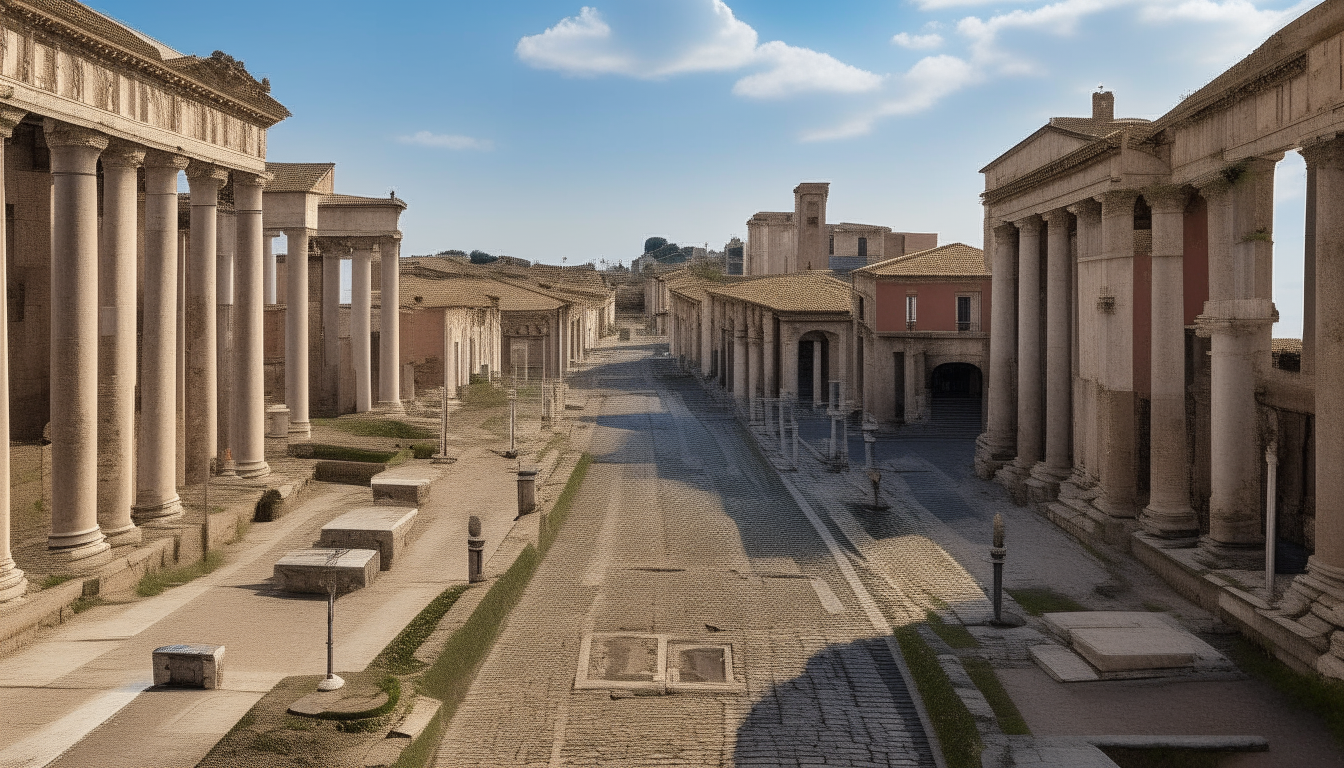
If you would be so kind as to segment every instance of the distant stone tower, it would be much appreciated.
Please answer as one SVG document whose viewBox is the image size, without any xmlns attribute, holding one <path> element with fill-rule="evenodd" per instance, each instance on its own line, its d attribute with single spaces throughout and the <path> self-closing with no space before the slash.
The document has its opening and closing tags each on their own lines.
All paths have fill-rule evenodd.
<svg viewBox="0 0 1344 768">
<path fill-rule="evenodd" d="M 794 223 L 796 230 L 795 262 L 787 267 L 787 273 L 812 269 L 827 269 L 829 265 L 826 211 L 829 183 L 801 183 L 794 189 L 795 201 Z"/>
</svg>

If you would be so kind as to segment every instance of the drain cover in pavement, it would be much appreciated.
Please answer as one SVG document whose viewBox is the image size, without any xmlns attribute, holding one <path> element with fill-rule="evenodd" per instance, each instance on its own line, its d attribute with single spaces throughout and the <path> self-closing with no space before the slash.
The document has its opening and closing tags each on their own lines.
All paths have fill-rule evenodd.
<svg viewBox="0 0 1344 768">
<path fill-rule="evenodd" d="M 596 635 L 592 637 L 587 668 L 587 679 L 592 680 L 651 683 L 660 678 L 659 639 L 655 636 L 615 635 Z"/>
<path fill-rule="evenodd" d="M 733 676 L 732 643 L 701 642 L 685 637 L 670 637 L 664 634 L 622 633 L 593 633 L 582 637 L 578 671 L 575 681 L 575 689 L 649 689 L 661 692 L 676 691 L 739 691 L 745 686 Z"/>
<path fill-rule="evenodd" d="M 720 645 L 694 645 L 670 644 L 668 652 L 668 678 L 670 683 L 720 683 L 731 682 L 731 653 L 730 646 Z"/>
</svg>

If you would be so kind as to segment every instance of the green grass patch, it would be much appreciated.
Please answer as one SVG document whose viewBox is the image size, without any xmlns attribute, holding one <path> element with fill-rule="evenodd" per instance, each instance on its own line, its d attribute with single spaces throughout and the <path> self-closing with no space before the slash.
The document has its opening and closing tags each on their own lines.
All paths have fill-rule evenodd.
<svg viewBox="0 0 1344 768">
<path fill-rule="evenodd" d="M 1222 758 L 1233 753 L 1169 748 L 1147 749 L 1106 748 L 1101 750 L 1116 763 L 1119 768 L 1217 768 L 1221 764 Z"/>
<path fill-rule="evenodd" d="M 948 624 L 936 613 L 929 610 L 926 614 L 928 623 L 933 632 L 953 649 L 971 649 L 980 647 L 979 641 L 961 624 Z"/>
<path fill-rule="evenodd" d="M 1319 716 L 1340 745 L 1344 747 L 1344 682 L 1329 679 L 1313 674 L 1302 674 L 1290 668 L 1259 646 L 1243 637 L 1238 637 L 1233 644 L 1230 655 L 1240 669 L 1265 681 L 1285 695 L 1297 706 Z"/>
<path fill-rule="evenodd" d="M 507 393 L 504 389 L 492 385 L 485 381 L 477 381 L 459 389 L 459 398 L 465 406 L 481 408 L 504 406 L 508 403 Z"/>
<path fill-rule="evenodd" d="M 252 741 L 251 748 L 256 751 L 266 753 L 282 755 L 289 755 L 291 752 L 291 747 L 286 741 L 282 739 L 267 733 L 257 734 Z"/>
<path fill-rule="evenodd" d="M 980 756 L 983 746 L 973 717 L 956 693 L 950 681 L 939 664 L 935 653 L 920 636 L 915 626 L 909 625 L 895 629 L 895 635 L 941 745 L 948 768 L 980 768 Z"/>
<path fill-rule="evenodd" d="M 401 451 L 378 451 L 345 446 L 340 446 L 321 444 L 312 444 L 310 457 L 319 460 L 332 460 L 377 463 L 395 463 L 398 458 L 404 460 L 405 454 Z"/>
<path fill-rule="evenodd" d="M 436 434 L 428 429 L 412 425 L 399 420 L 389 419 L 328 419 L 312 419 L 317 425 L 330 427 L 346 433 L 361 436 L 393 438 L 410 440 L 434 438 Z"/>
<path fill-rule="evenodd" d="M 592 456 L 585 452 L 579 459 L 567 483 L 550 512 L 543 518 L 539 535 L 539 545 L 542 553 L 548 551 L 569 513 L 574 500 L 592 462 Z"/>
<path fill-rule="evenodd" d="M 39 584 L 40 589 L 48 589 L 70 581 L 76 577 L 70 574 L 52 574 L 43 578 Z"/>
<path fill-rule="evenodd" d="M 438 446 L 433 444 L 425 444 L 421 443 L 411 445 L 410 448 L 415 459 L 428 459 L 433 457 L 438 451 Z"/>
<path fill-rule="evenodd" d="M 424 664 L 414 658 L 414 654 L 436 628 L 443 617 L 467 589 L 468 585 L 457 585 L 444 591 L 416 616 L 378 656 L 372 664 L 394 674 L 407 674 L 423 668 Z"/>
<path fill-rule="evenodd" d="M 218 569 L 224 562 L 223 554 L 216 549 L 206 553 L 202 560 L 190 564 L 148 573 L 141 577 L 135 588 L 136 594 L 142 597 L 150 597 L 160 594 L 169 588 L 184 584 Z"/>
<path fill-rule="evenodd" d="M 96 595 L 86 595 L 78 598 L 70 604 L 70 608 L 73 613 L 78 614 L 105 603 L 103 599 Z"/>
<path fill-rule="evenodd" d="M 1087 611 L 1085 607 L 1067 596 L 1048 588 L 1024 588 L 1007 590 L 1014 600 L 1028 613 L 1033 616 L 1040 616 L 1046 613 Z"/>
<path fill-rule="evenodd" d="M 440 741 L 444 725 L 442 709 L 432 719 L 420 735 L 402 752 L 393 768 L 420 768 L 429 764 Z"/>
<path fill-rule="evenodd" d="M 1005 735 L 1030 735 L 1030 730 L 1020 712 L 998 678 L 992 666 L 987 660 L 977 657 L 962 657 L 961 662 L 968 675 L 984 695 L 994 712 L 1000 729 Z"/>
<path fill-rule="evenodd" d="M 401 689 L 400 679 L 387 674 L 379 683 L 379 689 L 388 695 L 388 700 L 379 706 L 365 710 L 353 712 L 323 712 L 315 716 L 318 719 L 341 721 L 358 721 L 373 718 L 379 718 L 393 711 L 400 701 Z M 372 732 L 357 728 L 355 732 Z"/>
<path fill-rule="evenodd" d="M 563 432 L 555 432 L 539 452 L 536 457 L 537 462 L 541 461 L 553 450 L 558 450 L 561 444 L 565 440 L 565 436 Z"/>
</svg>

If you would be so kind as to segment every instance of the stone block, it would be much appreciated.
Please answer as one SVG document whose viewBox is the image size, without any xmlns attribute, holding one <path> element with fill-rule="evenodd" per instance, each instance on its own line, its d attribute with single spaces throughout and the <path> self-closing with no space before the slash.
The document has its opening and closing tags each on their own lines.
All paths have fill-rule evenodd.
<svg viewBox="0 0 1344 768">
<path fill-rule="evenodd" d="M 223 685 L 223 660 L 226 646 L 203 644 L 179 644 L 156 648 L 152 653 L 154 685 L 159 686 L 179 686 L 215 689 Z"/>
<path fill-rule="evenodd" d="M 314 479 L 318 481 L 365 486 L 369 486 L 373 478 L 387 469 L 384 463 L 335 460 L 325 460 L 316 462 L 314 469 Z"/>
<path fill-rule="evenodd" d="M 392 475 L 385 472 L 372 477 L 371 484 L 374 500 L 394 503 L 417 507 L 423 506 L 428 500 L 431 483 L 429 477 L 419 477 L 402 474 Z"/>
<path fill-rule="evenodd" d="M 274 577 L 283 591 L 305 593 L 327 594 L 328 584 L 334 581 L 338 595 L 348 593 L 367 586 L 372 583 L 379 569 L 379 551 L 374 549 L 351 549 L 336 557 L 337 549 L 316 549 L 291 551 L 274 565 Z"/>
<path fill-rule="evenodd" d="M 1072 634 L 1072 646 L 1078 653 L 1101 672 L 1127 672 L 1143 670 L 1180 668 L 1194 665 L 1197 655 L 1188 647 L 1182 634 L 1172 629 L 1142 627 L 1138 628 L 1099 628 L 1075 630 Z"/>
<path fill-rule="evenodd" d="M 1051 644 L 1041 644 L 1030 647 L 1031 656 L 1042 669 L 1058 682 L 1078 682 L 1097 681 L 1099 677 L 1095 670 L 1076 654 L 1062 646 Z"/>
<path fill-rule="evenodd" d="M 354 509 L 322 526 L 319 546 L 329 548 L 370 549 L 379 551 L 379 570 L 390 570 L 397 555 L 407 544 L 418 510 L 406 507 L 384 506 Z"/>
</svg>

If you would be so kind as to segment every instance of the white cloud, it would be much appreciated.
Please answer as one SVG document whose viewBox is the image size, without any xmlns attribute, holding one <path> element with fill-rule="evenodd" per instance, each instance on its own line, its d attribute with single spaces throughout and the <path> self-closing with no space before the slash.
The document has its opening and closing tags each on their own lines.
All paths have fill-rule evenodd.
<svg viewBox="0 0 1344 768">
<path fill-rule="evenodd" d="M 402 143 L 455 150 L 465 150 L 488 151 L 493 150 L 493 142 L 487 139 L 479 139 L 464 135 L 446 134 L 435 134 L 429 131 L 422 130 L 412 135 L 398 137 L 398 141 Z"/>
<path fill-rule="evenodd" d="M 738 80 L 732 92 L 752 99 L 780 98 L 807 92 L 856 93 L 880 88 L 882 76 L 845 64 L 830 55 L 776 41 L 759 44 L 755 29 L 738 19 L 722 0 L 657 0 L 632 7 L 628 4 L 617 5 L 609 16 L 592 7 L 583 7 L 578 16 L 566 18 L 540 34 L 524 37 L 516 45 L 516 55 L 532 67 L 555 70 L 574 76 L 619 75 L 641 79 L 660 79 L 692 72 L 729 72 L 752 68 L 760 70 Z"/>
<path fill-rule="evenodd" d="M 940 55 L 923 58 L 907 72 L 896 79 L 894 97 L 881 102 L 877 108 L 835 126 L 806 133 L 802 138 L 806 141 L 823 141 L 849 138 L 870 133 L 873 127 L 881 118 L 919 113 L 933 107 L 939 100 L 980 80 L 984 76 L 969 62 L 951 55 Z"/>
<path fill-rule="evenodd" d="M 911 50 L 925 50 L 940 47 L 945 39 L 937 33 L 914 35 L 904 32 L 893 35 L 892 43 Z"/>
</svg>

